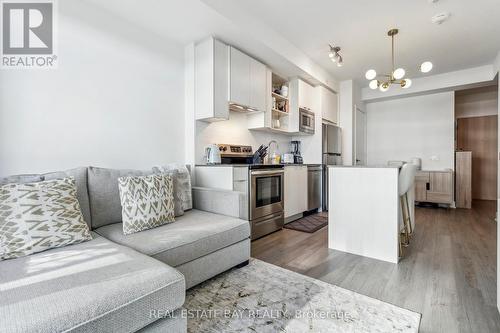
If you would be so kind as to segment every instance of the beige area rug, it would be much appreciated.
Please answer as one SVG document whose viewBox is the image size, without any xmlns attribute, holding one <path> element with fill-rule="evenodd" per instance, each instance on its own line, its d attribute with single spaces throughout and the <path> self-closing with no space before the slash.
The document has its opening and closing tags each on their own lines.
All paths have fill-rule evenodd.
<svg viewBox="0 0 500 333">
<path fill-rule="evenodd" d="M 359 294 L 349 290 L 272 265 L 256 259 L 251 259 L 250 264 L 242 268 L 235 268 L 201 284 L 187 292 L 184 306 L 188 320 L 188 332 L 340 332 L 418 332 L 421 314 Z"/>
</svg>

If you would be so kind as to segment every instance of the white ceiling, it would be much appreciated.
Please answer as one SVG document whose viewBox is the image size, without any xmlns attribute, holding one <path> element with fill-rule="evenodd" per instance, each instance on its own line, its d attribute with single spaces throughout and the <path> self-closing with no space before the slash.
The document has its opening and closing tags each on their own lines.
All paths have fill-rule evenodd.
<svg viewBox="0 0 500 333">
<path fill-rule="evenodd" d="M 255 25 L 262 24 L 272 29 L 291 43 L 339 80 L 354 79 L 366 86 L 364 74 L 367 69 L 374 68 L 380 73 L 390 70 L 390 40 L 386 34 L 388 28 L 396 27 L 401 30 L 396 40 L 396 64 L 406 69 L 411 78 L 419 76 L 418 67 L 423 61 L 430 60 L 434 63 L 433 75 L 492 63 L 500 48 L 500 0 L 439 0 L 435 5 L 425 0 L 350 0 L 156 0 L 86 0 L 157 34 L 184 44 L 215 34 L 248 50 L 256 47 L 258 41 L 248 38 L 253 26 L 239 26 L 234 14 L 234 8 L 252 18 Z M 341 46 L 345 65 L 340 69 L 328 59 L 328 42 Z M 451 12 L 451 18 L 442 25 L 434 25 L 430 20 L 433 15 L 445 11 Z M 233 11 L 221 9 L 231 6 Z"/>
<path fill-rule="evenodd" d="M 417 76 L 419 65 L 426 60 L 432 61 L 434 65 L 432 75 L 492 63 L 500 47 L 500 0 L 441 0 L 433 4 L 425 0 L 404 1 L 400 0 L 359 0 L 353 1 L 341 0 L 230 0 L 237 2 L 241 9 L 249 12 L 279 32 L 340 80 L 353 78 L 363 79 L 365 71 L 371 67 L 380 72 L 390 70 L 390 40 L 385 33 L 392 27 L 400 28 L 400 32 L 396 40 L 396 64 L 406 68 L 410 75 Z M 338 68 L 327 58 L 328 42 L 341 46 L 345 64 L 342 68 Z M 444 11 L 448 11 L 452 14 L 449 20 L 441 25 L 431 23 L 431 16 Z"/>
</svg>

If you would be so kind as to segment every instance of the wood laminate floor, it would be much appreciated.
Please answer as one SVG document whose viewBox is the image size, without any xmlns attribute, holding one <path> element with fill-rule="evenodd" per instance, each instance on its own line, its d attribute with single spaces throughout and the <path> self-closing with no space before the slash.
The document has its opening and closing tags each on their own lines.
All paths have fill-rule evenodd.
<svg viewBox="0 0 500 333">
<path fill-rule="evenodd" d="M 271 234 L 252 243 L 252 257 L 382 300 L 418 312 L 422 314 L 420 332 L 500 332 L 500 317 L 496 304 L 496 224 L 494 220 L 496 212 L 496 201 L 474 201 L 472 209 L 416 208 L 416 230 L 404 259 L 398 265 L 327 249 L 327 227 L 312 234 L 286 229 Z"/>
</svg>

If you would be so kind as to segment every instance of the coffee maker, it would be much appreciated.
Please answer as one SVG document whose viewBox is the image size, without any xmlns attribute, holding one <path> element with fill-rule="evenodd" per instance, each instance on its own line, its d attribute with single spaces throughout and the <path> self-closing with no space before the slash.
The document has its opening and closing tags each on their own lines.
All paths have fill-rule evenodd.
<svg viewBox="0 0 500 333">
<path fill-rule="evenodd" d="M 292 151 L 294 158 L 294 164 L 303 164 L 303 159 L 301 155 L 300 148 L 301 150 L 301 141 L 295 140 L 293 141 L 291 141 Z"/>
</svg>

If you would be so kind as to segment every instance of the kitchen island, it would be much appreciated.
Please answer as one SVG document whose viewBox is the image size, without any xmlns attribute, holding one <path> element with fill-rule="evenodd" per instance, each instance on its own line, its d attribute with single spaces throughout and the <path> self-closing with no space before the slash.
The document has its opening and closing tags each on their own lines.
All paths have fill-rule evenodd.
<svg viewBox="0 0 500 333">
<path fill-rule="evenodd" d="M 375 167 L 355 166 L 351 167 L 331 166 L 327 169 L 329 173 L 329 221 L 328 240 L 329 248 L 398 264 L 399 258 L 399 224 L 402 219 L 401 207 L 398 192 L 398 185 L 399 167 Z M 409 200 L 412 217 L 413 215 L 414 197 L 412 189 L 409 194 Z"/>
</svg>

